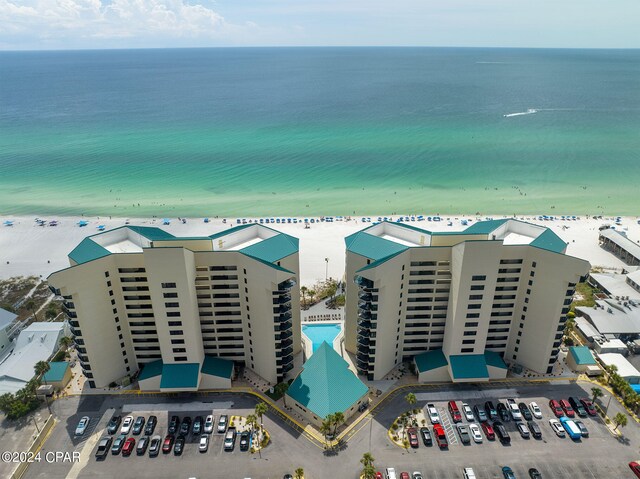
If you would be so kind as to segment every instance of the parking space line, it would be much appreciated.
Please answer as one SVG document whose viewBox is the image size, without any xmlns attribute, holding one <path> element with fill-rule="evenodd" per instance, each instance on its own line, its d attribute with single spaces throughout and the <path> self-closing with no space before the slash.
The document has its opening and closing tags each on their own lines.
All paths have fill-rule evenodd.
<svg viewBox="0 0 640 479">
<path fill-rule="evenodd" d="M 448 416 L 446 409 L 442 407 L 438 410 L 439 412 L 441 422 L 448 436 L 449 444 L 458 445 L 458 440 L 454 430 L 454 428 Z"/>
</svg>

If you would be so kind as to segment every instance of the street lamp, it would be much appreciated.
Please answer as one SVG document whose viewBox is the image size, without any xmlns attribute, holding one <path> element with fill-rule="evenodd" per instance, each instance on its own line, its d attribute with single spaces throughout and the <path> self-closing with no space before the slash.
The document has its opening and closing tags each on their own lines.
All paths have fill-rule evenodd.
<svg viewBox="0 0 640 479">
<path fill-rule="evenodd" d="M 605 407 L 605 411 L 604 414 L 606 418 L 608 410 L 612 397 L 612 395 L 607 396 L 609 397 L 606 408 Z"/>
<path fill-rule="evenodd" d="M 329 280 L 328 279 L 328 268 L 329 258 L 327 257 L 325 258 L 326 266 L 325 281 Z"/>
<path fill-rule="evenodd" d="M 36 421 L 35 416 L 32 416 L 31 418 L 33 421 L 35 426 L 38 433 L 39 434 L 40 434 L 40 430 L 38 426 Z"/>
</svg>

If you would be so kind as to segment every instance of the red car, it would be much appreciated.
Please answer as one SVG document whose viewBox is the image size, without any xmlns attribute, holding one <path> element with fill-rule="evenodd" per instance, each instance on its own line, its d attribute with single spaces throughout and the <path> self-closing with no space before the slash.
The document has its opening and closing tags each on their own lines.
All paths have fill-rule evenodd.
<svg viewBox="0 0 640 479">
<path fill-rule="evenodd" d="M 629 465 L 630 468 L 635 475 L 636 477 L 640 478 L 640 465 L 639 463 L 634 461 L 635 462 L 630 462 Z"/>
<path fill-rule="evenodd" d="M 562 408 L 557 400 L 551 400 L 549 401 L 549 405 L 556 417 L 560 417 L 564 416 L 564 413 Z"/>
<path fill-rule="evenodd" d="M 417 432 L 415 428 L 407 428 L 407 433 L 409 437 L 409 442 L 411 447 L 413 448 L 417 448 L 419 447 L 418 436 Z"/>
<path fill-rule="evenodd" d="M 173 434 L 167 434 L 164 440 L 162 448 L 162 453 L 167 454 L 171 452 L 175 438 Z"/>
<path fill-rule="evenodd" d="M 462 416 L 459 410 L 455 401 L 449 401 L 448 404 L 448 409 L 454 423 L 461 422 L 462 420 Z"/>
<path fill-rule="evenodd" d="M 596 416 L 597 414 L 595 407 L 592 402 L 591 400 L 585 398 L 579 400 L 587 412 L 590 416 Z"/>
<path fill-rule="evenodd" d="M 131 455 L 131 454 L 135 448 L 135 439 L 131 437 L 125 441 L 125 442 L 122 449 L 122 454 L 123 456 L 127 456 Z"/>
<path fill-rule="evenodd" d="M 400 477 L 400 479 L 411 479 L 409 475 L 409 473 L 405 472 L 401 472 Z"/>
<path fill-rule="evenodd" d="M 491 425 L 487 422 L 482 422 L 481 425 L 483 431 L 488 440 L 495 440 L 495 433 Z"/>
<path fill-rule="evenodd" d="M 567 417 L 571 418 L 575 417 L 575 413 L 571 405 L 568 400 L 564 399 L 560 399 L 560 405 L 562 408 Z"/>
<path fill-rule="evenodd" d="M 384 479 L 383 475 L 380 471 L 376 472 L 375 479 Z"/>
<path fill-rule="evenodd" d="M 448 442 L 446 434 L 443 427 L 439 424 L 435 424 L 433 427 L 434 433 L 438 446 L 442 449 L 448 448 Z"/>
</svg>

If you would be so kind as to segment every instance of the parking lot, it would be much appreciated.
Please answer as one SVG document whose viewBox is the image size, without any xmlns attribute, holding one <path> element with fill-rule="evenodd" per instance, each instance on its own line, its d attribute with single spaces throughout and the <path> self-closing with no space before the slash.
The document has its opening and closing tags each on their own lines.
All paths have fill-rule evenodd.
<svg viewBox="0 0 640 479">
<path fill-rule="evenodd" d="M 639 457 L 640 434 L 637 425 L 630 423 L 624 431 L 626 439 L 619 441 L 613 437 L 599 418 L 583 418 L 591 436 L 575 442 L 568 438 L 557 438 L 547 420 L 553 416 L 548 404 L 550 398 L 565 398 L 571 395 L 588 396 L 578 385 L 543 385 L 516 387 L 487 387 L 423 388 L 414 391 L 418 400 L 414 407 L 424 408 L 427 403 L 435 403 L 444 424 L 451 421 L 445 404 L 451 399 L 473 405 L 513 397 L 525 402 L 536 401 L 543 411 L 543 419 L 537 420 L 543 435 L 541 440 L 521 438 L 513 421 L 504 423 L 511 437 L 511 445 L 504 446 L 498 440 L 462 445 L 453 427 L 446 427 L 450 445 L 447 450 L 439 450 L 438 446 L 425 447 L 421 439 L 418 449 L 403 450 L 390 441 L 387 431 L 394 419 L 409 408 L 404 398 L 408 391 L 401 391 L 386 401 L 355 428 L 341 449 L 330 452 L 323 451 L 271 411 L 264 418 L 265 428 L 271 433 L 272 443 L 260 454 L 240 451 L 238 441 L 233 452 L 223 451 L 223 434 L 212 434 L 208 452 L 198 452 L 198 437 L 189 436 L 182 456 L 160 453 L 158 457 L 137 456 L 135 452 L 129 457 L 108 454 L 104 461 L 96 461 L 94 455 L 98 439 L 103 436 L 108 421 L 114 412 L 123 415 L 157 415 L 158 423 L 154 435 L 166 435 L 170 415 L 190 416 L 214 414 L 216 421 L 220 414 L 245 415 L 252 414 L 257 400 L 251 396 L 227 394 L 214 395 L 205 401 L 200 399 L 132 398 L 89 398 L 89 402 L 69 403 L 57 414 L 69 417 L 58 425 L 45 445 L 46 450 L 81 451 L 81 462 L 76 464 L 32 464 L 27 473 L 27 478 L 191 478 L 279 478 L 301 466 L 305 469 L 307 479 L 330 477 L 337 479 L 359 477 L 361 455 L 370 450 L 374 456 L 376 468 L 394 467 L 397 472 L 421 471 L 426 479 L 462 478 L 462 467 L 473 467 L 478 479 L 502 478 L 501 467 L 507 465 L 513 469 L 518 479 L 527 477 L 529 467 L 537 467 L 545 478 L 561 479 L 568 478 L 634 478 L 627 464 Z M 74 438 L 73 433 L 79 419 L 86 414 L 92 419 L 89 428 L 81 439 Z"/>
</svg>

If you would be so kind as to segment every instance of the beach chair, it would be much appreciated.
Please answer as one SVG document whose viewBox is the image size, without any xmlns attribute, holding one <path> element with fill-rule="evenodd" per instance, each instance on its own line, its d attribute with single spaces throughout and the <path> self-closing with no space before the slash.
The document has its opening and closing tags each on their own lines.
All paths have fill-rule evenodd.
<svg viewBox="0 0 640 479">
<path fill-rule="evenodd" d="M 280 219 L 278 217 L 276 220 L 277 225 L 278 224 L 280 223 Z"/>
<path fill-rule="evenodd" d="M 204 218 L 204 223 L 209 223 L 209 218 Z"/>
</svg>

